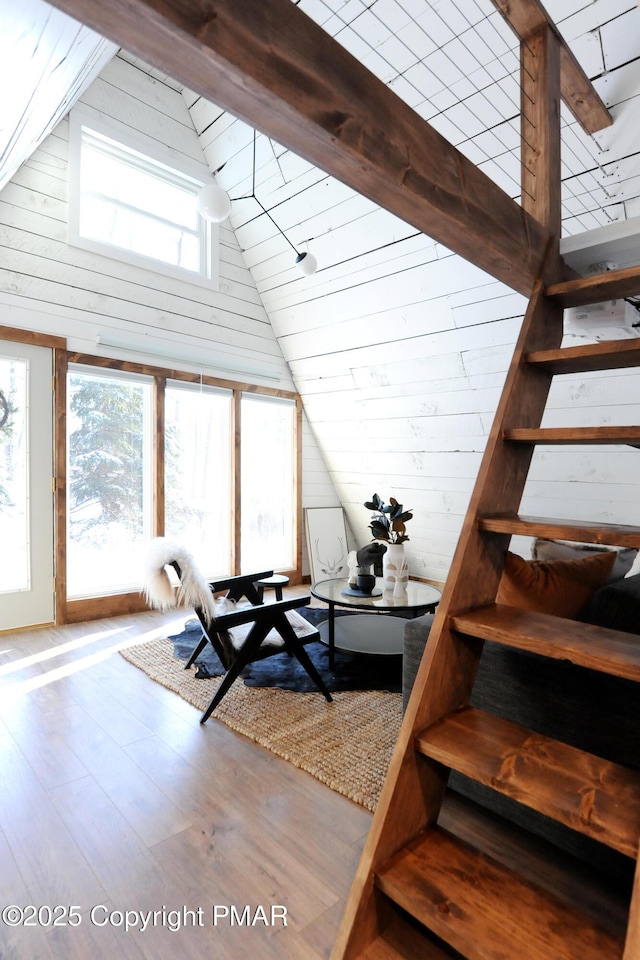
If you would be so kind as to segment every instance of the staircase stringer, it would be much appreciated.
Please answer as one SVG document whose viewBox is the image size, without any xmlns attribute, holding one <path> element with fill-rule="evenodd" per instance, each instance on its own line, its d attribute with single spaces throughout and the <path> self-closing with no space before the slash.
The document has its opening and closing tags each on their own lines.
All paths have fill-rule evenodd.
<svg viewBox="0 0 640 960">
<path fill-rule="evenodd" d="M 540 427 L 554 374 L 527 364 L 526 357 L 531 352 L 559 348 L 563 334 L 563 307 L 545 296 L 541 277 L 535 284 L 518 339 L 442 597 L 436 615 L 384 785 L 332 954 L 332 960 L 355 960 L 365 946 L 378 936 L 384 924 L 382 897 L 373 887 L 376 869 L 427 826 L 437 821 L 450 770 L 417 755 L 413 743 L 417 733 L 452 711 L 468 704 L 483 645 L 482 641 L 461 636 L 449 629 L 449 617 L 472 607 L 494 603 L 511 534 L 480 532 L 478 522 L 480 515 L 497 512 L 518 512 L 535 445 L 505 442 L 504 432 L 514 426 Z"/>
<path fill-rule="evenodd" d="M 640 955 L 640 849 L 636 860 L 636 864 L 633 887 L 629 910 L 629 917 L 622 960 L 636 960 Z"/>
</svg>

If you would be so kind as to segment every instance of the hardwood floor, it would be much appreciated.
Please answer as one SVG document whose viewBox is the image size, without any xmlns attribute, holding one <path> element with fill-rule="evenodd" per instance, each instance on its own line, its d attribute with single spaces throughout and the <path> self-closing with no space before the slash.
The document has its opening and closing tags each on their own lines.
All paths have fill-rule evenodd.
<svg viewBox="0 0 640 960">
<path fill-rule="evenodd" d="M 56 628 L 43 628 L 0 636 L 0 910 L 11 905 L 41 908 L 39 917 L 27 909 L 19 926 L 8 926 L 14 914 L 0 915 L 0 957 L 4 960 L 84 960 L 117 957 L 123 960 L 252 956 L 256 960 L 315 960 L 328 957 L 372 815 L 360 807 L 215 720 L 199 725 L 199 712 L 118 656 L 119 647 L 143 635 L 147 638 L 179 632 L 186 616 L 149 613 Z M 276 908 L 273 925 L 263 923 L 277 906 L 286 907 L 286 927 Z M 135 926 L 125 932 L 125 912 Z M 218 907 L 218 923 L 213 923 L 213 908 Z"/>
<path fill-rule="evenodd" d="M 163 960 L 177 956 L 186 960 L 317 960 L 328 959 L 372 817 L 367 811 L 212 718 L 201 727 L 199 712 L 124 660 L 117 652 L 124 644 L 179 632 L 188 614 L 145 614 L 0 635 L 0 960 Z M 593 872 L 514 827 L 506 847 L 504 825 L 459 798 L 448 798 L 440 824 L 577 905 L 586 905 L 616 932 L 624 928 L 629 890 L 602 880 Z M 22 924 L 11 927 L 12 913 L 1 912 L 12 904 L 21 909 Z M 280 922 L 278 907 L 286 908 L 286 927 Z"/>
</svg>

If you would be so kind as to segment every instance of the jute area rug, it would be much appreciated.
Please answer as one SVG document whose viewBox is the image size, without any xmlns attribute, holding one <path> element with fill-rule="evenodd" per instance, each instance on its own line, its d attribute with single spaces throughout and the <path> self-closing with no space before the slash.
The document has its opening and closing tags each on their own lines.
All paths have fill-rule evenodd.
<svg viewBox="0 0 640 960">
<path fill-rule="evenodd" d="M 262 688 L 249 687 L 237 680 L 208 722 L 220 721 L 303 770 L 328 786 L 371 811 L 375 809 L 400 727 L 402 715 L 402 694 L 382 691 L 348 691 L 335 693 L 333 703 L 327 703 L 321 693 L 299 693 L 272 687 Z M 169 639 L 156 639 L 120 650 L 123 657 L 146 673 L 150 678 L 176 693 L 202 712 L 208 705 L 221 681 L 217 678 L 196 680 L 192 670 L 184 670 L 184 662 L 173 656 L 173 645 Z"/>
</svg>

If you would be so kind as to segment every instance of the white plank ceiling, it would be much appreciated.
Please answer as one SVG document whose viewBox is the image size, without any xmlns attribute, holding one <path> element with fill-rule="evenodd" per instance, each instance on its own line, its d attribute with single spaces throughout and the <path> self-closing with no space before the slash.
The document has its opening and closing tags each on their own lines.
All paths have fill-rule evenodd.
<svg viewBox="0 0 640 960">
<path fill-rule="evenodd" d="M 0 190 L 68 111 L 117 51 L 117 46 L 41 0 L 21 0 L 18 17 L 12 0 L 1 0 L 0 5 L 0 88 L 3 92 L 0 110 Z"/>
</svg>

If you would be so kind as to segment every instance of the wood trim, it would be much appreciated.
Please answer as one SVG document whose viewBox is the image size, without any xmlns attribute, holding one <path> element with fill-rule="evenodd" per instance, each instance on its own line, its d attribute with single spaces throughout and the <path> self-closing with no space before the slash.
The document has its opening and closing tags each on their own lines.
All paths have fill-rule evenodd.
<svg viewBox="0 0 640 960">
<path fill-rule="evenodd" d="M 148 612 L 149 608 L 141 593 L 122 594 L 72 600 L 66 602 L 66 616 L 65 623 L 74 623 L 134 613 Z"/>
<path fill-rule="evenodd" d="M 546 231 L 510 197 L 290 0 L 159 0 L 118 0 L 98 5 L 89 0 L 56 0 L 56 6 L 143 58 L 274 139 L 519 292 L 529 296 L 534 280 L 539 274 L 547 242 Z"/>
<path fill-rule="evenodd" d="M 44 334 L 22 328 L 0 325 L 0 340 L 4 340 L 11 341 L 60 350 L 66 350 L 67 343 L 66 338 L 52 335 Z"/>
<path fill-rule="evenodd" d="M 560 45 L 556 34 L 546 25 L 521 42 L 521 126 L 522 206 L 543 225 L 558 244 L 561 233 L 560 89 Z"/>
<path fill-rule="evenodd" d="M 164 536 L 165 532 L 165 433 L 164 429 L 165 415 L 166 377 L 156 377 L 154 395 L 154 416 L 153 479 L 153 527 L 155 536 Z"/>
<path fill-rule="evenodd" d="M 290 577 L 294 585 L 301 583 L 302 573 L 302 530 L 303 518 L 302 495 L 302 447 L 303 425 L 303 411 L 301 398 L 297 396 L 296 403 L 294 434 L 294 475 L 293 479 L 295 500 L 295 563 L 296 569 L 295 576 Z"/>
<path fill-rule="evenodd" d="M 54 477 L 54 557 L 55 571 L 54 578 L 55 620 L 56 624 L 68 623 L 67 616 L 67 438 L 67 354 L 65 349 L 54 349 L 54 379 L 53 383 L 54 395 L 54 461 L 53 465 Z"/>
<path fill-rule="evenodd" d="M 236 390 L 233 395 L 232 406 L 232 414 L 230 442 L 231 446 L 231 491 L 232 495 L 231 518 L 231 571 L 233 575 L 239 575 L 241 571 L 241 478 L 242 470 L 241 447 L 241 410 L 242 390 Z"/>
<path fill-rule="evenodd" d="M 493 0 L 494 5 L 521 40 L 527 40 L 538 31 L 542 29 L 551 29 L 558 39 L 560 48 L 560 83 L 562 99 L 586 132 L 592 134 L 612 124 L 613 118 L 575 57 L 558 32 L 543 6 L 538 0 Z"/>
</svg>

